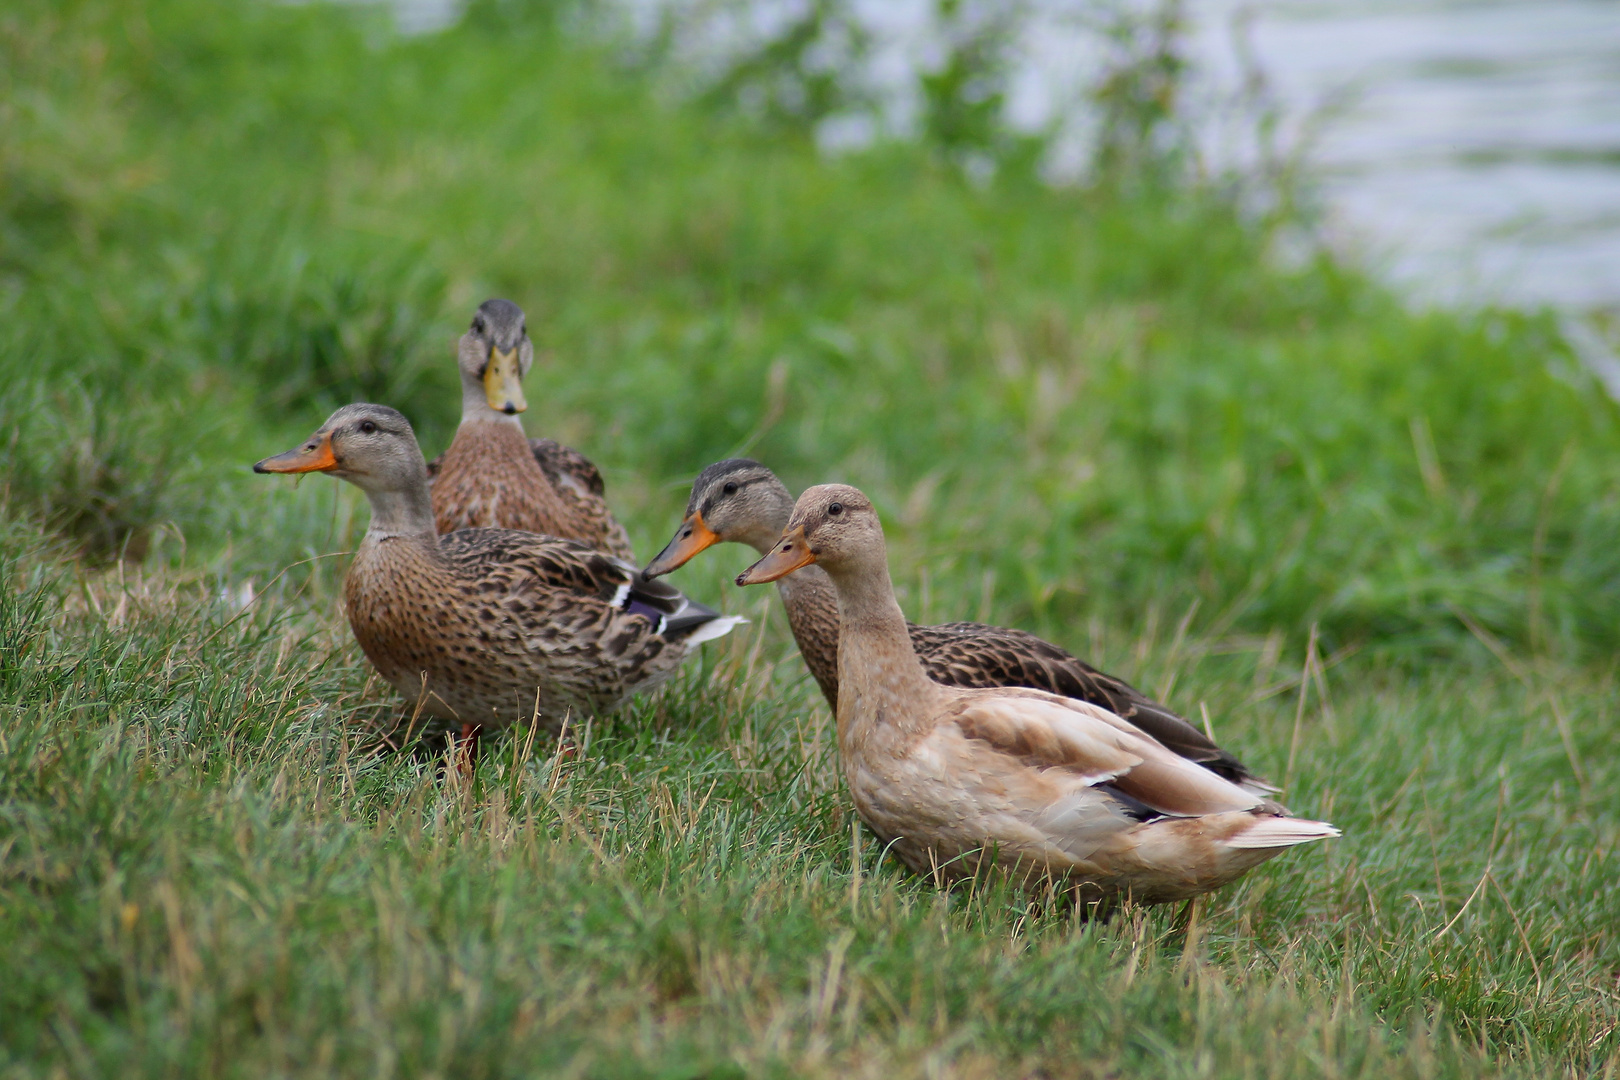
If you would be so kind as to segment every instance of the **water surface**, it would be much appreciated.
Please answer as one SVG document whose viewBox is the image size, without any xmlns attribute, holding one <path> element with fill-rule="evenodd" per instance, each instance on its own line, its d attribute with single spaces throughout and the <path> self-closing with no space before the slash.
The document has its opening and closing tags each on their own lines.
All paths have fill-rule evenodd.
<svg viewBox="0 0 1620 1080">
<path fill-rule="evenodd" d="M 1196 75 L 1185 98 L 1212 163 L 1244 166 L 1252 156 L 1253 114 L 1237 107 L 1247 70 L 1259 70 L 1285 146 L 1304 147 L 1331 241 L 1425 301 L 1555 306 L 1565 311 L 1620 310 L 1620 0 L 1184 0 Z M 1102 60 L 1095 15 L 1113 0 L 1029 0 L 1009 100 L 1013 123 L 1034 128 L 1071 120 L 1067 167 L 1078 169 L 1086 134 L 1085 89 L 1096 81 Z M 866 76 L 885 91 L 889 126 L 904 129 L 916 114 L 916 72 L 937 66 L 944 49 L 933 31 L 935 0 L 850 0 L 874 42 Z M 651 27 L 660 12 L 674 11 L 708 34 L 710 50 L 723 51 L 779 28 L 802 11 L 809 0 L 617 0 L 633 22 Z M 392 0 L 406 29 L 431 30 L 455 18 L 457 0 Z M 830 124 L 829 145 L 858 144 L 873 135 L 872 123 Z M 1126 0 L 1142 11 L 1155 0 Z"/>
<path fill-rule="evenodd" d="M 1570 310 L 1620 306 L 1620 2 L 1610 0 L 1190 0 L 1195 55 L 1216 83 L 1231 85 L 1237 76 L 1234 26 L 1248 19 L 1248 40 L 1294 132 L 1314 112 L 1322 122 L 1310 154 L 1337 241 L 1365 253 L 1374 265 L 1426 298 L 1555 305 Z"/>
</svg>

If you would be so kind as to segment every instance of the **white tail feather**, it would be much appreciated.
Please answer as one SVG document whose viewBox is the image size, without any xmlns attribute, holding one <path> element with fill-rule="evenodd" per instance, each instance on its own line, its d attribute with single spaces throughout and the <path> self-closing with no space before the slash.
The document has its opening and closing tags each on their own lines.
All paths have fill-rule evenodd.
<svg viewBox="0 0 1620 1080">
<path fill-rule="evenodd" d="M 741 616 L 724 616 L 712 620 L 698 627 L 685 640 L 689 646 L 695 646 L 709 640 L 723 636 L 739 625 L 747 623 L 749 620 Z"/>
<path fill-rule="evenodd" d="M 1341 835 L 1340 830 L 1329 823 L 1297 818 L 1258 817 L 1250 827 L 1225 842 L 1228 846 L 1241 849 L 1256 849 L 1288 847 Z"/>
</svg>

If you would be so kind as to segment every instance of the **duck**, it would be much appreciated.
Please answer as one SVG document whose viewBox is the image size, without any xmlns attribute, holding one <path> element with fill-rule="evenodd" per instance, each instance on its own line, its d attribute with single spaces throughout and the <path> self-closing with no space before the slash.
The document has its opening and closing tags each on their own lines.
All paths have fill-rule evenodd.
<svg viewBox="0 0 1620 1080">
<path fill-rule="evenodd" d="M 919 662 L 932 681 L 961 688 L 1026 687 L 1096 704 L 1136 725 L 1176 753 L 1262 795 L 1276 790 L 1245 767 L 1242 762 L 1169 708 L 1149 698 L 1127 682 L 1098 670 L 1060 647 L 1024 630 L 968 622 L 922 625 L 905 624 Z M 763 556 L 773 548 L 793 512 L 794 497 L 771 469 L 753 459 L 735 458 L 709 465 L 694 481 L 683 521 L 668 544 L 642 571 L 645 580 L 667 575 L 713 544 L 731 542 L 746 544 Z M 834 711 L 838 703 L 839 606 L 835 587 L 825 571 L 812 563 L 775 581 L 791 631 L 806 666 Z"/>
<path fill-rule="evenodd" d="M 442 534 L 436 527 L 425 462 L 409 420 L 394 408 L 359 402 L 340 408 L 301 446 L 255 463 L 254 472 L 276 474 L 326 473 L 359 486 L 370 502 L 371 522 L 344 579 L 344 603 L 349 624 L 365 655 L 383 678 L 428 716 L 460 724 L 465 737 L 530 719 L 558 734 L 567 719 L 610 713 L 631 695 L 659 686 L 704 642 L 722 636 L 742 621 L 690 600 L 668 584 L 643 581 L 635 565 L 574 539 L 503 528 L 468 528 Z"/>
<path fill-rule="evenodd" d="M 451 445 L 428 466 L 434 517 L 439 533 L 480 527 L 515 529 L 576 540 L 615 557 L 634 559 L 630 539 L 607 505 L 601 473 L 586 456 L 551 439 L 528 439 L 519 416 L 528 408 L 521 383 L 533 364 L 534 349 L 526 331 L 526 315 L 516 303 L 495 297 L 481 304 L 456 349 L 462 392 L 462 416 Z"/>
<path fill-rule="evenodd" d="M 1287 848 L 1340 835 L 1332 824 L 1292 816 L 1280 806 L 1173 751 L 1141 727 L 1095 703 L 1024 687 L 960 688 L 932 679 L 919 658 L 889 575 L 883 529 L 872 503 L 856 487 L 823 484 L 804 491 L 772 549 L 735 579 L 743 586 L 772 582 L 811 565 L 822 567 L 835 588 L 839 611 L 837 745 L 844 780 L 860 818 L 906 866 L 943 884 L 995 873 L 1031 890 L 1051 884 L 1080 903 L 1107 906 L 1125 898 L 1144 905 L 1189 899 L 1223 886 Z"/>
</svg>

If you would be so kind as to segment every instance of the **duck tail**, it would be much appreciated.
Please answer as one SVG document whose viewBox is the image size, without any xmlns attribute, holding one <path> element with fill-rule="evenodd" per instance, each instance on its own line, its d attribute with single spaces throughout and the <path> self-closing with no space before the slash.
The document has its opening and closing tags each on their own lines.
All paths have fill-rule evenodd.
<svg viewBox="0 0 1620 1080">
<path fill-rule="evenodd" d="M 677 611 L 667 617 L 660 626 L 660 632 L 667 637 L 683 637 L 688 644 L 693 646 L 725 635 L 737 626 L 747 622 L 746 618 L 739 616 L 725 616 L 716 610 L 683 596 L 683 603 Z"/>
<path fill-rule="evenodd" d="M 1225 841 L 1230 848 L 1247 849 L 1282 848 L 1339 836 L 1342 832 L 1330 823 L 1299 818 L 1263 816 L 1255 818 L 1253 824 Z"/>
<path fill-rule="evenodd" d="M 700 623 L 686 639 L 687 643 L 694 646 L 703 642 L 724 636 L 737 626 L 747 623 L 748 619 L 741 616 L 716 616 Z"/>
</svg>

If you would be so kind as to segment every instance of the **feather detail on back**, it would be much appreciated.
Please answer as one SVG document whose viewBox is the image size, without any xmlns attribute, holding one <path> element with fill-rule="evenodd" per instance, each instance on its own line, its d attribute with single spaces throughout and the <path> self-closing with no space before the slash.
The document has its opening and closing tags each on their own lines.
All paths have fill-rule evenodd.
<svg viewBox="0 0 1620 1080">
<path fill-rule="evenodd" d="M 594 465 L 576 451 L 548 439 L 526 439 L 516 424 L 504 422 L 463 423 L 449 449 L 428 466 L 435 520 L 440 533 L 470 528 L 509 528 L 578 540 L 593 548 L 623 559 L 634 558 L 627 534 L 605 503 L 603 479 Z"/>
<path fill-rule="evenodd" d="M 625 559 L 633 559 L 632 547 L 626 529 L 615 518 L 606 502 L 604 481 L 597 467 L 580 452 L 550 439 L 532 438 L 528 442 L 533 456 L 564 503 L 570 506 L 577 521 L 587 523 L 586 530 L 596 537 L 594 546 Z"/>
<path fill-rule="evenodd" d="M 671 675 L 699 641 L 725 634 L 736 622 L 691 601 L 662 581 L 644 589 L 633 566 L 574 541 L 513 530 L 466 529 L 432 538 L 366 538 L 346 580 L 346 608 L 358 641 L 383 676 L 414 702 L 421 697 L 426 714 L 492 728 L 530 717 L 538 704 L 542 723 L 556 730 L 568 710 L 592 714 L 610 711 L 632 693 L 652 688 Z"/>
<path fill-rule="evenodd" d="M 1261 799 L 1171 751 L 1156 740 L 1113 713 L 1089 703 L 1011 688 L 1002 690 L 964 693 L 953 710 L 958 727 L 970 738 L 977 738 L 1035 768 L 1062 768 L 1091 786 L 1106 780 L 1130 798 L 1164 815 L 1188 816 L 1258 808 Z"/>
<path fill-rule="evenodd" d="M 965 688 L 1002 686 L 1031 688 L 1098 705 L 1127 720 L 1183 756 L 1234 782 L 1255 780 L 1242 763 L 1172 711 L 1145 696 L 1128 683 L 1095 668 L 1057 646 L 1023 630 L 973 623 L 954 623 L 935 626 L 908 625 L 919 658 L 934 681 Z"/>
</svg>

